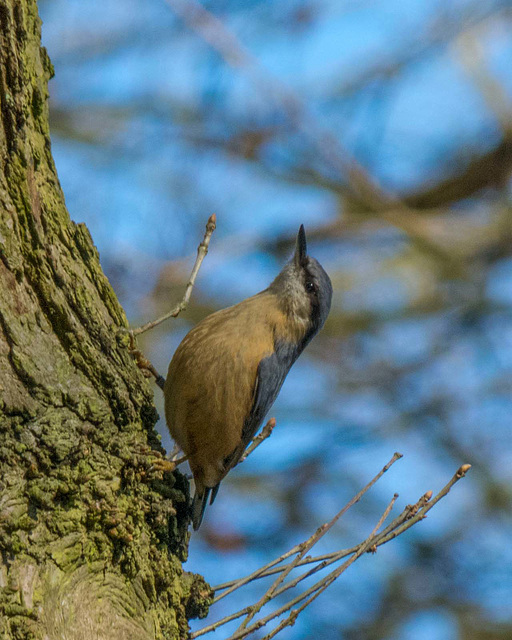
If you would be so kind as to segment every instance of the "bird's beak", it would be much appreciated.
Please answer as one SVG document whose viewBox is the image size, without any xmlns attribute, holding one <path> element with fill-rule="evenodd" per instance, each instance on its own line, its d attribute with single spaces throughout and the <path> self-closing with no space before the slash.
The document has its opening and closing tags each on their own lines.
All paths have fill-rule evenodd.
<svg viewBox="0 0 512 640">
<path fill-rule="evenodd" d="M 303 225 L 301 225 L 297 236 L 295 253 L 294 258 L 295 263 L 299 266 L 304 262 L 307 256 L 307 246 L 305 230 Z"/>
</svg>

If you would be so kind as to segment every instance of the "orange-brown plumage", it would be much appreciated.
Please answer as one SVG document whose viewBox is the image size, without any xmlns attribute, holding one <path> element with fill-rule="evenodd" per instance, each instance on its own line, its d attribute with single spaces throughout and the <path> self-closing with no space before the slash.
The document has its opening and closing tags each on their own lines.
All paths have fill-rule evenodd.
<svg viewBox="0 0 512 640">
<path fill-rule="evenodd" d="M 221 481 L 225 474 L 222 463 L 239 444 L 244 421 L 250 411 L 256 382 L 257 367 L 260 361 L 273 353 L 273 335 L 275 330 L 283 321 L 276 309 L 269 310 L 256 296 L 229 308 L 217 312 L 204 319 L 186 336 L 178 348 L 170 364 L 166 384 L 168 396 L 166 404 L 166 419 L 173 437 L 188 457 L 197 488 L 214 487 Z M 244 333 L 248 322 L 255 328 L 249 341 Z M 229 377 L 223 374 L 229 370 Z"/>
<path fill-rule="evenodd" d="M 315 260 L 306 256 L 304 235 L 301 252 L 297 249 L 294 259 L 266 290 L 233 306 L 208 316 L 189 332 L 177 349 L 170 364 L 164 388 L 166 421 L 171 434 L 188 458 L 196 487 L 193 522 L 198 529 L 210 489 L 215 493 L 219 483 L 236 463 L 276 397 L 289 369 L 304 347 L 325 320 L 330 304 L 331 289 L 329 278 Z M 302 269 L 307 274 L 306 261 L 311 270 L 322 270 L 319 276 L 327 290 L 326 306 L 319 321 L 312 325 L 312 315 L 315 302 L 309 294 L 303 293 L 307 275 L 301 277 Z"/>
</svg>

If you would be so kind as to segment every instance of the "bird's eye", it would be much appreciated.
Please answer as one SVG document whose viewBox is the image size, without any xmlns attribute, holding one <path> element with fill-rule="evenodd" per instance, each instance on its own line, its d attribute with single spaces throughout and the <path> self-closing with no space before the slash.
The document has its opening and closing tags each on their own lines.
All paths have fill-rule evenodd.
<svg viewBox="0 0 512 640">
<path fill-rule="evenodd" d="M 307 281 L 305 287 L 306 285 L 306 291 L 309 293 L 313 292 L 317 289 L 316 288 L 315 284 L 311 281 Z"/>
</svg>

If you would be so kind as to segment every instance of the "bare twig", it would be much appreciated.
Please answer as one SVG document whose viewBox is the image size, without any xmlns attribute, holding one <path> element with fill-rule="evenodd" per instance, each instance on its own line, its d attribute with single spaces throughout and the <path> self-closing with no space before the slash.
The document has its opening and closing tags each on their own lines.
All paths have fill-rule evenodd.
<svg viewBox="0 0 512 640">
<path fill-rule="evenodd" d="M 364 541 L 352 548 L 314 558 L 304 557 L 304 550 L 313 542 L 317 541 L 351 505 L 355 503 L 395 460 L 395 456 L 374 479 L 328 523 L 319 528 L 309 539 L 247 577 L 218 586 L 214 590 L 226 589 L 214 602 L 251 581 L 275 573 L 283 574 L 255 605 L 248 606 L 192 634 L 190 638 L 196 638 L 215 630 L 221 626 L 243 616 L 255 616 L 264 605 L 260 605 L 264 599 L 266 603 L 294 587 L 307 578 L 345 557 L 349 556 L 345 562 L 309 588 L 295 597 L 273 612 L 251 624 L 241 625 L 237 631 L 231 636 L 229 640 L 240 640 L 266 625 L 273 620 L 289 612 L 288 616 L 266 635 L 264 640 L 270 640 L 285 627 L 293 624 L 300 613 L 304 609 L 325 590 L 355 561 L 366 552 L 375 552 L 378 546 L 391 540 L 405 531 L 424 518 L 429 510 L 440 500 L 447 495 L 453 485 L 465 475 L 470 468 L 469 464 L 462 465 L 443 489 L 432 500 L 432 491 L 425 492 L 415 504 L 406 506 L 400 515 L 379 533 L 378 532 L 389 513 L 397 497 L 395 495 L 369 536 Z M 288 582 L 283 582 L 291 570 L 299 566 L 313 563 L 317 563 L 312 568 Z M 291 556 L 297 554 L 290 563 L 280 567 L 276 566 Z"/>
<path fill-rule="evenodd" d="M 240 626 L 239 631 L 245 629 L 250 621 L 273 596 L 276 590 L 307 553 L 334 525 L 346 512 L 351 507 L 358 502 L 361 498 L 373 485 L 398 459 L 403 455 L 399 453 L 395 453 L 391 460 L 387 464 L 373 479 L 370 483 L 341 509 L 331 520 L 320 527 L 315 532 L 306 542 L 301 545 L 301 549 L 295 558 L 277 578 L 260 600 L 253 606 L 252 610 L 248 613 L 246 618 Z"/>
<path fill-rule="evenodd" d="M 416 504 L 406 506 L 402 513 L 378 535 L 376 542 L 376 547 L 392 539 L 387 537 L 388 534 L 414 515 L 429 501 L 432 495 L 432 491 L 427 491 Z M 296 567 L 318 563 L 313 572 L 320 570 L 333 563 L 358 551 L 361 545 L 359 544 L 352 547 L 317 556 L 309 556 L 302 559 Z M 213 588 L 214 592 L 222 591 L 240 583 L 244 581 L 241 585 L 282 572 L 286 569 L 287 565 L 269 567 L 263 568 L 245 578 L 229 581 L 218 585 Z M 214 603 L 221 599 L 225 595 L 223 594 L 214 599 Z M 285 557 L 279 557 L 279 562 L 283 561 Z"/>
<path fill-rule="evenodd" d="M 301 545 L 297 545 L 276 559 L 261 567 L 248 576 L 239 579 L 213 588 L 214 593 L 221 589 L 226 591 L 215 598 L 213 604 L 224 598 L 237 589 L 247 584 L 252 581 L 262 577 L 283 571 L 286 567 L 280 567 L 274 570 L 272 568 L 300 551 Z"/>
<path fill-rule="evenodd" d="M 275 611 L 246 628 L 241 628 L 229 637 L 229 640 L 240 640 L 250 634 L 266 625 L 269 622 L 285 613 L 304 600 L 307 600 L 300 608 L 292 612 L 291 617 L 294 621 L 300 612 L 332 583 L 354 562 L 364 553 L 372 548 L 374 541 L 375 532 L 383 520 L 382 516 L 370 535 L 361 545 L 359 550 L 342 565 L 325 577 Z M 391 508 L 394 498 L 390 505 L 383 514 L 384 517 L 388 512 L 388 508 Z M 291 620 L 286 624 L 292 624 Z M 277 631 L 282 630 L 279 627 Z"/>
<path fill-rule="evenodd" d="M 293 555 L 297 554 L 301 555 L 298 559 L 294 559 L 293 566 L 297 566 L 307 552 L 344 514 L 348 509 L 359 501 L 362 497 L 380 478 L 396 461 L 402 457 L 402 454 L 396 452 L 391 459 L 369 483 L 353 498 L 327 523 L 318 528 L 316 532 L 305 542 L 295 546 L 275 560 L 262 567 L 248 576 L 242 578 L 234 583 L 221 594 L 214 599 L 214 603 L 220 600 L 242 586 L 261 576 L 266 571 Z M 292 567 L 288 569 L 289 564 L 281 570 L 286 572 L 286 576 L 290 572 Z M 213 591 L 218 591 L 215 587 Z"/>
<path fill-rule="evenodd" d="M 372 550 L 376 543 L 375 534 L 384 518 L 382 518 L 369 536 L 361 545 L 360 549 L 339 567 L 332 572 L 325 578 L 319 581 L 307 590 L 291 600 L 280 608 L 248 627 L 238 631 L 230 637 L 230 640 L 240 640 L 291 609 L 297 604 L 304 602 L 298 609 L 293 611 L 288 621 L 282 621 L 292 624 L 300 612 L 326 589 L 359 557 L 367 551 Z M 394 532 L 392 537 L 395 537 L 412 526 L 421 519 L 425 518 L 425 513 L 429 510 L 443 497 L 448 493 L 450 489 L 469 469 L 471 465 L 462 465 L 448 484 L 443 488 L 432 502 L 420 508 L 419 505 L 428 499 L 428 493 L 421 497 L 416 506 L 406 508 L 407 513 L 417 513 Z M 384 515 L 389 511 L 387 508 Z"/>
<path fill-rule="evenodd" d="M 366 548 L 366 540 L 350 549 L 329 554 L 315 558 L 305 558 L 298 564 L 306 564 L 322 560 L 324 560 L 310 570 L 302 574 L 275 591 L 273 598 L 280 596 L 286 591 L 296 586 L 302 581 L 318 572 L 342 558 L 354 554 L 358 557 L 366 551 L 370 551 L 375 552 L 378 543 L 375 537 L 374 544 L 371 548 Z M 190 638 L 195 638 L 214 630 L 223 625 L 236 619 L 248 614 L 251 610 L 253 606 L 248 606 L 192 634 Z M 277 567 L 264 572 L 260 575 L 251 579 L 257 579 L 261 577 L 285 570 L 288 565 L 282 567 Z M 392 501 L 384 513 L 375 530 L 379 528 L 396 500 L 397 494 L 395 494 Z M 410 513 L 411 506 L 409 506 L 403 511 L 407 514 Z M 352 560 L 349 564 L 345 565 L 345 569 L 355 560 Z M 234 585 L 237 581 L 225 584 Z M 214 590 L 222 588 L 221 584 L 219 587 L 215 587 Z M 219 598 L 213 601 L 218 602 Z M 282 560 L 281 556 L 278 561 Z M 299 545 L 294 549 L 298 549 Z"/>
<path fill-rule="evenodd" d="M 224 582 L 212 588 L 214 592 L 218 593 L 236 585 L 237 587 L 244 586 L 250 582 L 274 575 L 283 571 L 287 565 L 275 566 L 276 560 L 271 568 L 261 568 L 249 576 Z M 354 553 L 359 548 L 359 544 L 353 547 L 317 556 L 307 556 L 297 563 L 297 567 L 328 561 L 335 561 Z M 214 599 L 214 603 L 223 598 L 226 594 L 221 594 Z M 277 562 L 283 562 L 285 558 L 280 557 Z M 243 584 L 239 584 L 243 581 Z"/>
<path fill-rule="evenodd" d="M 396 537 L 412 526 L 417 522 L 425 518 L 428 511 L 434 507 L 437 502 L 447 495 L 454 484 L 464 477 L 471 467 L 471 464 L 464 464 L 459 468 L 450 481 L 435 497 L 435 498 L 422 506 L 418 509 L 416 514 L 414 515 L 406 522 L 393 531 L 384 536 L 380 542 L 381 545 Z M 420 500 L 429 501 L 429 491 Z"/>
<path fill-rule="evenodd" d="M 254 450 L 258 448 L 264 440 L 266 440 L 271 434 L 276 425 L 276 421 L 275 418 L 270 418 L 266 424 L 259 434 L 254 437 L 251 444 L 248 447 L 238 462 L 239 464 L 246 460 L 248 456 L 254 452 Z"/>
<path fill-rule="evenodd" d="M 389 514 L 399 494 L 395 494 L 388 506 L 379 520 L 377 524 L 367 540 L 364 541 L 356 548 L 355 557 L 345 564 L 339 575 L 350 566 L 351 563 L 366 551 L 374 551 L 373 547 L 368 548 L 368 542 L 371 538 L 373 539 L 376 533 Z M 313 575 L 327 566 L 332 563 L 322 563 L 309 571 L 299 576 L 290 582 L 283 585 L 280 589 L 276 591 L 273 597 L 279 596 L 286 591 L 297 586 L 300 582 Z M 319 581 L 318 585 L 322 585 L 323 581 Z"/>
<path fill-rule="evenodd" d="M 295 579 L 289 586 L 294 586 L 304 579 L 333 564 L 343 558 L 359 552 L 363 542 L 354 547 L 329 554 L 321 556 L 304 558 L 297 566 L 306 564 L 317 563 L 312 569 Z M 376 552 L 378 546 L 391 539 L 386 537 L 388 533 L 394 530 L 404 522 L 409 519 L 422 508 L 431 497 L 433 492 L 429 491 L 421 497 L 415 505 L 408 505 L 398 517 L 383 531 L 375 538 L 375 546 L 369 551 Z M 268 571 L 267 575 L 285 570 L 286 566 L 281 566 Z"/>
<path fill-rule="evenodd" d="M 138 328 L 131 330 L 131 336 L 137 336 L 157 326 L 166 320 L 172 317 L 177 317 L 188 305 L 198 272 L 204 259 L 208 253 L 208 249 L 211 237 L 216 227 L 216 215 L 212 214 L 208 220 L 206 227 L 206 231 L 203 240 L 199 246 L 197 252 L 197 256 L 185 292 L 183 299 L 169 312 L 156 320 L 149 322 Z"/>
<path fill-rule="evenodd" d="M 358 557 L 367 551 L 373 550 L 374 545 L 372 545 L 376 534 L 388 516 L 399 494 L 395 494 L 381 517 L 368 537 L 361 545 L 359 550 L 347 561 L 340 567 L 323 579 L 318 582 L 309 590 L 312 594 L 298 609 L 294 609 L 287 618 L 280 623 L 275 629 L 264 637 L 263 640 L 270 640 L 278 634 L 281 630 L 287 626 L 292 626 L 300 613 L 303 610 L 335 581 Z"/>
</svg>

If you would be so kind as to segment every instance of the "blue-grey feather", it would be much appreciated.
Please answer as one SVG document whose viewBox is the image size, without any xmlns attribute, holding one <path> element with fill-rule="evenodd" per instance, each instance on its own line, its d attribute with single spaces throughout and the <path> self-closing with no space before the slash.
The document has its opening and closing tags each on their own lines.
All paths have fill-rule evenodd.
<svg viewBox="0 0 512 640">
<path fill-rule="evenodd" d="M 332 285 L 329 277 L 317 260 L 313 258 L 307 257 L 303 266 L 306 271 L 306 276 L 313 279 L 317 285 L 317 294 L 311 297 L 311 313 L 309 325 L 302 339 L 296 343 L 279 339 L 275 340 L 273 354 L 261 360 L 258 367 L 254 399 L 250 412 L 243 425 L 240 444 L 234 450 L 224 461 L 224 469 L 228 470 L 237 464 L 244 451 L 258 430 L 265 416 L 268 412 L 276 399 L 287 375 L 291 367 L 307 345 L 323 326 L 330 310 L 332 295 Z"/>
<path fill-rule="evenodd" d="M 315 258 L 308 257 L 304 266 L 307 277 L 311 277 L 317 285 L 317 295 L 311 297 L 311 311 L 309 327 L 304 336 L 300 346 L 299 355 L 302 351 L 323 326 L 326 320 L 330 310 L 333 290 L 331 281 L 328 275 L 323 268 Z"/>
<path fill-rule="evenodd" d="M 263 420 L 277 397 L 288 372 L 293 363 L 298 356 L 296 345 L 279 341 L 275 345 L 275 352 L 260 361 L 257 371 L 256 385 L 253 403 L 250 412 L 243 424 L 240 444 L 235 449 L 224 461 L 224 466 L 226 470 L 235 466 L 259 428 Z"/>
<path fill-rule="evenodd" d="M 241 441 L 234 451 L 224 461 L 225 468 L 229 469 L 236 465 L 248 445 L 258 430 L 264 418 L 270 409 L 277 397 L 287 375 L 291 367 L 300 354 L 303 348 L 300 344 L 277 340 L 275 344 L 275 352 L 269 356 L 261 360 L 257 371 L 256 392 L 251 410 L 243 425 Z"/>
<path fill-rule="evenodd" d="M 210 488 L 206 488 L 202 494 L 195 493 L 192 503 L 192 521 L 194 530 L 198 530 L 202 521 L 205 510 L 210 492 Z"/>
</svg>

